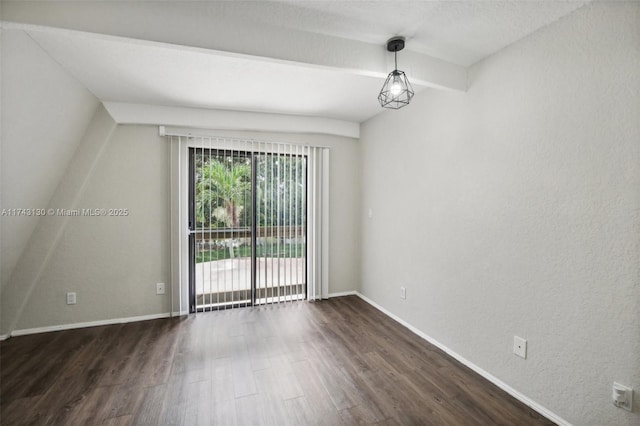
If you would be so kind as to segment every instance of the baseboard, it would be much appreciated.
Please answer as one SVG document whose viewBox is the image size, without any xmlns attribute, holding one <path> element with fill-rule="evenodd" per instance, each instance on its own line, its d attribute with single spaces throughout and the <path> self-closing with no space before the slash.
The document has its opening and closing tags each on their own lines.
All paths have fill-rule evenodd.
<svg viewBox="0 0 640 426">
<path fill-rule="evenodd" d="M 0 335 L 0 341 L 8 339 L 9 337 L 66 330 L 89 327 L 108 325 L 119 324 L 131 322 L 182 316 L 190 314 L 185 311 L 174 311 L 165 313 L 114 319 L 58 325 L 52 326 L 16 330 L 6 335 Z M 350 292 L 333 293 L 328 296 L 331 297 L 335 297 L 351 295 L 356 295 L 356 291 L 348 291 Z"/>
<path fill-rule="evenodd" d="M 328 298 L 338 297 L 354 295 L 358 295 L 359 294 L 355 291 L 346 291 L 344 292 L 329 293 L 328 295 Z"/>
<path fill-rule="evenodd" d="M 386 315 L 398 322 L 420 337 L 432 344 L 443 351 L 447 354 L 497 386 L 515 398 L 533 409 L 550 420 L 562 426 L 572 426 L 570 423 L 548 409 L 519 392 L 486 371 L 468 360 L 449 348 L 421 331 L 362 294 L 358 292 L 352 292 L 363 300 Z"/>
<path fill-rule="evenodd" d="M 81 328 L 119 324 L 139 321 L 143 321 L 170 317 L 172 315 L 168 312 L 164 313 L 147 315 L 131 317 L 102 320 L 68 324 L 64 324 L 52 326 L 15 330 L 11 332 L 10 337 L 19 336 L 32 334 L 58 331 Z"/>
</svg>

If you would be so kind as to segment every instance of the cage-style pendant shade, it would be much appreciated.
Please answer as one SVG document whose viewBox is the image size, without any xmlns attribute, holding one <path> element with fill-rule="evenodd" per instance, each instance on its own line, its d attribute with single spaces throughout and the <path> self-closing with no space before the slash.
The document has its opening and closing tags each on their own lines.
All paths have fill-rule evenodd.
<svg viewBox="0 0 640 426">
<path fill-rule="evenodd" d="M 409 104 L 414 95 L 414 91 L 404 72 L 396 69 L 388 75 L 388 76 L 379 94 L 378 99 L 382 107 L 394 109 L 398 109 Z"/>
</svg>

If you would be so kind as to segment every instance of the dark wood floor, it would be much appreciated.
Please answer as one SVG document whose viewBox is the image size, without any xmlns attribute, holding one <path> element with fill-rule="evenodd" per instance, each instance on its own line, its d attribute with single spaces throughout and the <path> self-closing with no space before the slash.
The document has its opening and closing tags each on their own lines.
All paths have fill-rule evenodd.
<svg viewBox="0 0 640 426">
<path fill-rule="evenodd" d="M 313 303 L 307 302 L 205 313 L 186 318 L 148 321 L 11 338 L 1 344 L 0 421 L 2 425 L 36 424 L 77 425 L 181 424 L 250 425 L 376 424 L 463 425 L 524 425 L 553 424 L 358 298 L 351 296 Z"/>
</svg>

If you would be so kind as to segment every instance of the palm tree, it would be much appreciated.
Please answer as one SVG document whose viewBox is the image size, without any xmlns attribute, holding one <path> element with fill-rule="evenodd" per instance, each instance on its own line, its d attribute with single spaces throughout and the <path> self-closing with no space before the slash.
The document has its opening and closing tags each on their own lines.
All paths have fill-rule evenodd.
<svg viewBox="0 0 640 426">
<path fill-rule="evenodd" d="M 227 227 L 234 228 L 240 226 L 240 215 L 244 207 L 243 203 L 247 197 L 247 192 L 250 188 L 251 167 L 245 162 L 236 162 L 230 159 L 228 165 L 218 159 L 211 159 L 200 167 L 197 174 L 196 193 L 196 212 L 199 222 L 205 227 L 210 227 L 213 218 L 219 221 Z"/>
</svg>

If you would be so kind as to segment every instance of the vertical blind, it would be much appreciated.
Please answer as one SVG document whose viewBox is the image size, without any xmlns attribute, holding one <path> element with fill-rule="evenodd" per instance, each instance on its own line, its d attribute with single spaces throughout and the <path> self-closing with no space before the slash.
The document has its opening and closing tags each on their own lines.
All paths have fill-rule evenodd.
<svg viewBox="0 0 640 426">
<path fill-rule="evenodd" d="M 295 144 L 203 136 L 166 134 L 171 143 L 184 149 L 171 149 L 171 163 L 188 164 L 188 174 L 184 167 L 177 167 L 179 173 L 189 175 L 188 193 L 189 211 L 185 216 L 172 209 L 172 226 L 181 223 L 175 233 L 177 241 L 189 240 L 189 265 L 184 265 L 186 256 L 180 256 L 177 288 L 190 287 L 190 311 L 269 303 L 284 303 L 307 298 L 313 300 L 328 296 L 328 149 Z"/>
</svg>

